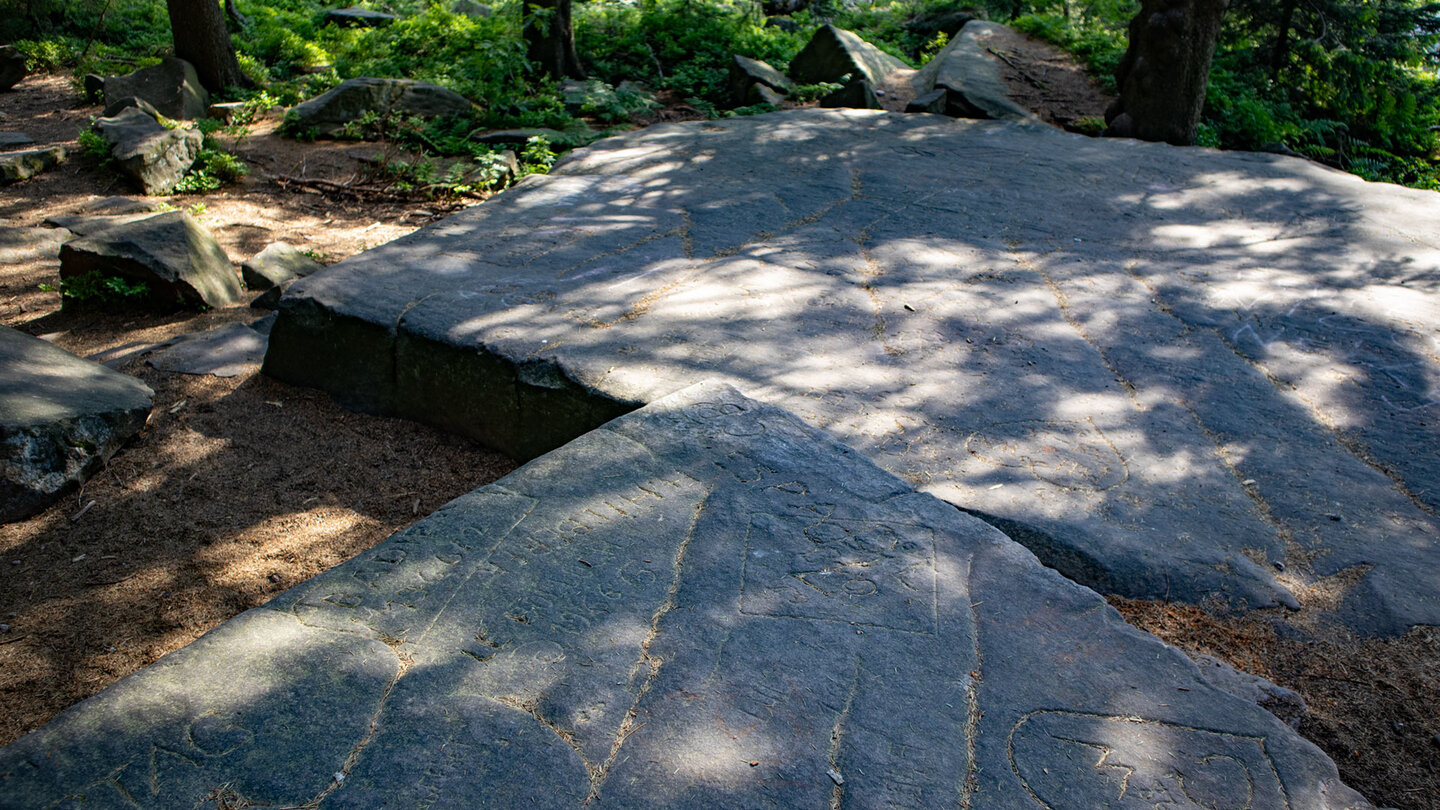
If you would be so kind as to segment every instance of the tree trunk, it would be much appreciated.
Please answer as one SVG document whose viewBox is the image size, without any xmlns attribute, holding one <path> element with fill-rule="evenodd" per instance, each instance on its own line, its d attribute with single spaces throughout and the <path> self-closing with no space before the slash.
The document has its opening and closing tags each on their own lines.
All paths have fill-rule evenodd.
<svg viewBox="0 0 1440 810">
<path fill-rule="evenodd" d="M 1205 97 L 1208 76 L 1221 21 L 1229 0 L 1142 0 L 1141 10 L 1130 22 L 1128 49 L 1115 74 L 1120 97 L 1106 110 L 1107 136 L 1126 137 L 1184 145 L 1194 144 Z"/>
<path fill-rule="evenodd" d="M 1295 0 L 1286 0 L 1283 8 L 1278 32 L 1271 56 L 1271 74 L 1273 80 L 1283 68 L 1288 54 L 1289 40 L 1296 4 Z"/>
<path fill-rule="evenodd" d="M 526 0 L 522 5 L 524 37 L 527 45 L 527 54 L 531 62 L 546 75 L 558 79 L 567 78 L 584 79 L 585 75 L 575 48 L 572 18 L 572 0 Z"/>
<path fill-rule="evenodd" d="M 232 86 L 249 87 L 251 83 L 241 70 L 227 30 L 224 12 L 218 0 L 166 0 L 169 13 L 176 56 L 191 63 L 204 87 L 213 92 Z"/>
</svg>

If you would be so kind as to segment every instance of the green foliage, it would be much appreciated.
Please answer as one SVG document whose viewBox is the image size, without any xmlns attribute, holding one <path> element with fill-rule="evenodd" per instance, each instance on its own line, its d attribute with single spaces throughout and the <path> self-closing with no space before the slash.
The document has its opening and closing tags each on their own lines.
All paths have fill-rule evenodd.
<svg viewBox="0 0 1440 810">
<path fill-rule="evenodd" d="M 142 281 L 132 281 L 116 276 L 107 276 L 97 271 L 61 279 L 59 286 L 44 284 L 40 285 L 40 290 L 53 292 L 58 291 L 64 299 L 79 303 L 95 303 L 109 305 L 120 305 L 138 303 L 150 296 L 151 290 L 148 284 Z"/>
<path fill-rule="evenodd" d="M 195 162 L 173 191 L 178 194 L 195 194 L 217 190 L 227 184 L 235 182 L 250 172 L 248 166 L 234 155 L 214 148 L 202 148 Z"/>
<path fill-rule="evenodd" d="M 105 138 L 91 128 L 87 127 L 79 133 L 77 139 L 82 152 L 86 155 L 99 161 L 103 164 L 109 163 L 112 159 L 110 144 Z"/>
<path fill-rule="evenodd" d="M 814 101 L 841 89 L 844 85 L 834 82 L 823 82 L 823 83 L 799 85 L 794 86 L 788 95 L 790 99 L 799 102 L 805 102 Z"/>
<path fill-rule="evenodd" d="M 526 145 L 519 155 L 522 176 L 530 174 L 547 174 L 553 166 L 557 159 L 556 153 L 552 150 L 551 145 L 545 138 L 538 136 L 532 136 L 527 141 Z"/>
<path fill-rule="evenodd" d="M 1114 75 L 1127 47 L 1126 23 L 1136 9 L 1122 7 L 1115 9 L 1116 18 L 1090 18 L 1082 22 L 1073 18 L 1069 20 L 1058 14 L 1033 14 L 1020 17 L 1009 23 L 1012 27 L 1062 48 L 1078 56 L 1093 76 L 1104 86 L 1113 91 L 1115 86 Z"/>
</svg>

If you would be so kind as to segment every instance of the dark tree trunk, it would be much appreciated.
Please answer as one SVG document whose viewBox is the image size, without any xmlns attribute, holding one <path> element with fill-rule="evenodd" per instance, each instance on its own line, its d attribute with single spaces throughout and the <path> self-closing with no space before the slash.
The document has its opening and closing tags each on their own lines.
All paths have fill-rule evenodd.
<svg viewBox="0 0 1440 810">
<path fill-rule="evenodd" d="M 189 62 L 194 66 L 202 84 L 208 91 L 219 91 L 228 86 L 250 87 L 251 83 L 241 70 L 226 27 L 225 15 L 218 0 L 167 0 L 176 56 Z"/>
<path fill-rule="evenodd" d="M 584 79 L 585 75 L 575 48 L 572 18 L 572 0 L 526 0 L 522 5 L 524 37 L 527 45 L 527 54 L 531 62 L 546 75 L 558 79 L 567 78 Z"/>
<path fill-rule="evenodd" d="M 1296 4 L 1295 0 L 1286 0 L 1283 8 L 1275 45 L 1271 55 L 1271 74 L 1274 79 L 1283 68 L 1288 52 L 1289 40 Z"/>
<path fill-rule="evenodd" d="M 1106 110 L 1107 136 L 1128 137 L 1186 145 L 1194 143 L 1205 98 L 1208 76 L 1221 21 L 1229 0 L 1142 0 L 1141 10 L 1130 22 L 1128 49 L 1115 74 L 1120 97 Z"/>
</svg>

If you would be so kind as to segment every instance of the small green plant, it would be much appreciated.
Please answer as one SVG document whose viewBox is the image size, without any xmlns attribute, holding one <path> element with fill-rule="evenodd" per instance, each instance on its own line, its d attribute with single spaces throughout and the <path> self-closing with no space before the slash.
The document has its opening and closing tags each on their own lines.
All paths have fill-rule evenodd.
<svg viewBox="0 0 1440 810">
<path fill-rule="evenodd" d="M 521 175 L 538 174 L 547 174 L 556 162 L 557 156 L 548 140 L 540 136 L 531 136 L 519 156 L 521 167 Z"/>
<path fill-rule="evenodd" d="M 116 276 L 107 276 L 97 271 L 66 278 L 62 278 L 58 286 L 46 284 L 39 285 L 41 290 L 54 292 L 58 291 L 63 298 L 76 303 L 123 304 L 137 303 L 149 297 L 151 293 L 150 285 L 142 281 L 132 281 Z"/>
<path fill-rule="evenodd" d="M 235 182 L 250 172 L 248 166 L 235 155 L 212 148 L 202 148 L 194 164 L 174 189 L 174 193 L 183 194 L 203 193 L 217 190 L 226 184 Z"/>
<path fill-rule="evenodd" d="M 110 143 L 94 129 L 86 128 L 78 136 L 78 142 L 82 152 L 86 155 L 99 161 L 103 164 L 109 163 L 112 159 Z"/>
<path fill-rule="evenodd" d="M 844 84 L 832 82 L 824 82 L 824 83 L 796 85 L 788 94 L 788 98 L 799 103 L 814 101 L 841 89 Z"/>
<path fill-rule="evenodd" d="M 207 205 L 203 202 L 197 202 L 191 205 L 187 209 L 192 216 L 197 218 L 203 215 L 207 210 Z"/>
</svg>

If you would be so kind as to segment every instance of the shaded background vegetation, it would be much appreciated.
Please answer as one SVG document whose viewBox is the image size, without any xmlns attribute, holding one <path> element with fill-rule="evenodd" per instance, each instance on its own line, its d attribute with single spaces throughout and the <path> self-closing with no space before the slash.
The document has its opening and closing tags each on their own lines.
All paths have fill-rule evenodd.
<svg viewBox="0 0 1440 810">
<path fill-rule="evenodd" d="M 1201 132 L 1201 144 L 1230 149 L 1289 149 L 1365 177 L 1440 190 L 1440 100 L 1435 79 L 1440 50 L 1440 4 L 1415 0 L 1233 0 L 1216 54 Z M 577 45 L 593 80 L 585 115 L 590 121 L 620 123 L 653 102 L 648 95 L 618 87 L 628 79 L 683 100 L 710 115 L 726 115 L 725 75 L 731 53 L 763 59 L 782 69 L 825 21 L 851 29 L 914 65 L 944 45 L 946 35 L 924 25 L 924 18 L 962 10 L 1010 24 L 1079 54 L 1102 82 L 1108 81 L 1125 47 L 1125 27 L 1138 5 L 1132 0 L 824 0 L 782 18 L 770 18 L 750 0 L 588 0 L 575 4 Z M 541 77 L 526 62 L 517 0 L 500 0 L 489 18 L 473 18 L 449 11 L 449 0 L 393 0 L 363 4 L 403 17 L 384 29 L 323 27 L 324 4 L 316 0 L 240 0 L 246 23 L 231 29 L 244 71 L 263 88 L 233 95 L 288 105 L 357 75 L 403 76 L 430 81 L 455 89 L 482 105 L 475 121 L 451 122 L 427 134 L 431 146 L 442 152 L 463 153 L 463 136 L 474 126 L 544 126 L 574 133 L 577 144 L 595 135 L 565 106 L 560 86 Z M 18 42 L 36 70 L 124 73 L 162 57 L 171 47 L 164 0 L 0 0 L 0 41 Z"/>
</svg>

